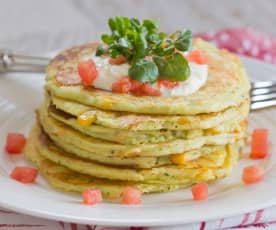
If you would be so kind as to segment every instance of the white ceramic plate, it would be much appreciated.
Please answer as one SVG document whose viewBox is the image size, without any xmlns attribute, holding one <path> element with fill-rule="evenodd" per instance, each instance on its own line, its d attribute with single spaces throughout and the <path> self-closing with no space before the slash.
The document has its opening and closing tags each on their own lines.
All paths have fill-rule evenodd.
<svg viewBox="0 0 276 230">
<path fill-rule="evenodd" d="M 236 215 L 266 207 L 276 204 L 276 154 L 275 147 L 271 146 L 271 156 L 264 161 L 254 161 L 244 158 L 229 178 L 211 184 L 209 200 L 205 202 L 192 202 L 190 189 L 164 194 L 143 196 L 143 205 L 130 207 L 112 203 L 104 203 L 94 207 L 81 205 L 81 197 L 60 193 L 51 189 L 43 178 L 39 177 L 36 184 L 26 185 L 19 183 L 9 178 L 10 171 L 17 165 L 28 164 L 22 156 L 12 157 L 6 154 L 3 149 L 0 155 L 0 206 L 27 214 L 51 219 L 90 224 L 115 225 L 147 226 L 183 224 L 214 219 Z M 42 100 L 43 75 L 35 74 L 14 74 L 0 77 L 0 146 L 4 146 L 6 134 L 11 131 L 27 133 L 34 120 L 34 110 Z M 269 127 L 271 140 L 276 140 L 276 108 L 250 114 L 250 129 L 257 127 Z M 250 78 L 256 80 L 267 80 L 276 79 L 276 67 L 254 60 L 242 58 L 247 67 Z M 242 168 L 249 164 L 261 164 L 265 167 L 266 173 L 265 181 L 256 185 L 246 186 L 241 183 L 241 176 Z"/>
</svg>

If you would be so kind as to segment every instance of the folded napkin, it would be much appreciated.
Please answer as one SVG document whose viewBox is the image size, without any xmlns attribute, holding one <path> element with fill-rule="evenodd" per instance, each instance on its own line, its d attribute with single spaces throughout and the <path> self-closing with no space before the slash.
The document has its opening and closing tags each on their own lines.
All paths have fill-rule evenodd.
<svg viewBox="0 0 276 230">
<path fill-rule="evenodd" d="M 0 209 L 0 230 L 20 229 L 21 230 L 33 229 L 38 230 L 199 230 L 240 229 L 264 229 L 269 230 L 276 229 L 276 206 L 238 216 L 211 221 L 179 226 L 157 227 L 109 227 L 90 225 L 83 225 L 71 223 L 65 223 L 61 221 L 52 221 L 29 216 L 20 214 L 10 211 L 4 209 Z M 232 28 L 210 33 L 200 33 L 195 36 L 200 37 L 212 43 L 221 48 L 224 48 L 239 54 L 259 59 L 271 63 L 276 64 L 276 39 L 268 35 L 246 28 Z"/>
</svg>

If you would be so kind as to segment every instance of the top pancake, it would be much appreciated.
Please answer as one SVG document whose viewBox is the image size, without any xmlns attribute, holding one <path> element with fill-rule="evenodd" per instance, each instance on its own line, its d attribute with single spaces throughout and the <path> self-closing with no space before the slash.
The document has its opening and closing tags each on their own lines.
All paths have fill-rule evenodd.
<svg viewBox="0 0 276 230">
<path fill-rule="evenodd" d="M 207 56 L 209 69 L 207 82 L 201 89 L 191 95 L 178 97 L 146 96 L 136 96 L 125 94 L 120 94 L 92 88 L 86 88 L 82 86 L 77 70 L 77 66 L 79 62 L 89 59 L 94 52 L 98 44 L 96 43 L 87 44 L 64 51 L 53 59 L 50 63 L 47 69 L 46 88 L 52 95 L 68 100 L 96 107 L 100 109 L 116 111 L 124 111 L 136 113 L 151 114 L 190 115 L 214 112 L 218 112 L 232 106 L 237 106 L 248 97 L 250 86 L 245 70 L 238 57 L 224 50 L 220 50 L 209 44 L 199 39 L 194 39 L 193 45 L 193 49 L 198 49 Z"/>
</svg>

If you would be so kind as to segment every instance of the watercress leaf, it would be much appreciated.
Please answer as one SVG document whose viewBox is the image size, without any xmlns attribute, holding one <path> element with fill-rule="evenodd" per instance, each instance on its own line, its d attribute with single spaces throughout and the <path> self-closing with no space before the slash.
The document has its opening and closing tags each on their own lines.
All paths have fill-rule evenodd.
<svg viewBox="0 0 276 230">
<path fill-rule="evenodd" d="M 123 17 L 123 33 L 125 34 L 127 30 L 132 28 L 132 26 L 129 18 L 125 17 Z"/>
<path fill-rule="evenodd" d="M 147 19 L 143 21 L 143 27 L 147 28 L 148 31 L 153 31 L 151 32 L 158 30 L 159 28 L 159 21 L 149 20 Z"/>
<path fill-rule="evenodd" d="M 115 41 L 117 41 L 121 36 L 117 30 L 115 30 L 112 32 L 112 36 Z"/>
<path fill-rule="evenodd" d="M 124 29 L 124 25 L 123 18 L 121 17 L 115 17 L 116 29 L 121 37 L 123 34 Z"/>
<path fill-rule="evenodd" d="M 136 44 L 135 48 L 136 50 L 133 54 L 132 59 L 132 63 L 135 63 L 140 59 L 146 56 L 145 53 L 145 51 L 142 44 L 140 43 L 138 44 Z"/>
<path fill-rule="evenodd" d="M 129 19 L 126 17 L 116 17 L 116 20 L 115 18 L 118 33 L 122 36 L 124 36 L 126 32 L 131 26 Z"/>
<path fill-rule="evenodd" d="M 143 28 L 142 29 L 142 30 L 138 37 L 138 43 L 142 45 L 144 49 L 147 49 L 148 47 L 148 42 L 146 38 L 148 31 Z"/>
<path fill-rule="evenodd" d="M 166 58 L 156 57 L 155 55 L 154 60 L 154 61 L 158 67 L 159 73 L 159 78 L 162 79 L 173 81 L 182 81 L 187 80 L 190 74 L 190 70 L 189 65 L 187 61 L 182 55 L 178 53 L 174 53 L 174 54 Z"/>
<path fill-rule="evenodd" d="M 100 56 L 105 54 L 108 53 L 108 50 L 104 49 L 101 45 L 99 45 L 96 50 L 96 56 Z"/>
<path fill-rule="evenodd" d="M 128 73 L 131 78 L 137 80 L 141 82 L 148 82 L 152 83 L 156 81 L 158 76 L 158 69 L 156 65 L 152 62 L 145 59 L 140 59 L 140 60 L 133 64 L 130 68 Z"/>
<path fill-rule="evenodd" d="M 148 49 L 148 43 L 146 38 L 147 30 L 146 32 L 145 30 L 138 34 L 136 34 L 134 45 L 134 49 L 135 51 L 133 57 L 132 63 L 138 62 L 136 61 L 143 58 L 148 54 L 148 52 L 147 47 Z"/>
<path fill-rule="evenodd" d="M 104 33 L 101 37 L 102 41 L 107 44 L 109 45 L 113 43 L 114 42 L 114 38 L 113 40 L 112 36 L 105 34 Z"/>
<path fill-rule="evenodd" d="M 162 39 L 161 40 L 158 34 L 149 34 L 147 38 L 148 41 L 154 43 L 159 43 L 163 40 Z"/>
<path fill-rule="evenodd" d="M 116 49 L 110 49 L 110 56 L 113 58 L 115 58 L 120 55 L 120 52 Z"/>
<path fill-rule="evenodd" d="M 158 34 L 160 38 L 161 40 L 162 38 L 162 40 L 166 38 L 167 35 L 165 33 L 161 32 L 158 33 L 160 34 Z"/>
<path fill-rule="evenodd" d="M 140 26 L 140 21 L 139 20 L 135 18 L 131 18 L 130 21 L 130 23 L 135 30 L 138 31 L 139 31 L 139 29 L 141 25 Z"/>
<path fill-rule="evenodd" d="M 111 30 L 112 31 L 116 30 L 116 23 L 114 19 L 113 18 L 109 18 L 108 23 L 109 27 Z"/>
<path fill-rule="evenodd" d="M 187 31 L 181 31 L 178 36 L 178 37 L 175 42 L 175 46 L 178 50 L 183 51 L 189 51 L 191 49 L 192 45 L 192 32 L 189 30 L 185 30 Z"/>
</svg>

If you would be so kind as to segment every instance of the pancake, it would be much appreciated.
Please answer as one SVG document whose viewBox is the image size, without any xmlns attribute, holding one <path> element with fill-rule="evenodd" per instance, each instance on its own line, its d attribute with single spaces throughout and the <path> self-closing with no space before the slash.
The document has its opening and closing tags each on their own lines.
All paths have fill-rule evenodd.
<svg viewBox="0 0 276 230">
<path fill-rule="evenodd" d="M 80 78 L 77 71 L 77 66 L 82 60 L 86 60 L 94 53 L 98 43 L 92 43 L 66 50 L 54 58 L 50 63 L 47 69 L 46 88 L 50 94 L 67 100 L 71 100 L 83 104 L 89 105 L 103 110 L 124 111 L 140 114 L 149 114 L 192 115 L 204 113 L 217 112 L 224 110 L 229 107 L 237 106 L 248 97 L 250 86 L 245 70 L 238 57 L 225 50 L 220 50 L 209 44 L 199 39 L 194 39 L 193 45 L 193 49 L 197 49 L 207 56 L 209 69 L 207 82 L 200 90 L 190 95 L 182 97 L 166 97 L 134 96 L 126 94 L 118 94 L 92 88 L 86 88 L 81 85 L 62 85 L 56 80 L 60 74 L 66 73 L 67 78 L 76 79 L 76 83 L 80 83 Z"/>
<path fill-rule="evenodd" d="M 41 137 L 39 140 L 39 135 L 36 135 L 33 139 L 35 140 L 37 149 L 41 155 L 49 160 L 82 174 L 87 174 L 95 177 L 113 180 L 134 181 L 141 181 L 154 184 L 180 184 L 192 182 L 195 183 L 199 181 L 207 181 L 226 176 L 232 169 L 236 165 L 239 155 L 240 146 L 238 144 L 228 145 L 224 150 L 223 160 L 219 166 L 215 167 L 210 167 L 208 163 L 204 167 L 195 164 L 196 168 L 187 167 L 184 165 L 173 165 L 151 168 L 153 169 L 138 169 L 113 167 L 97 163 L 76 157 L 60 149 L 48 140 L 41 141 Z"/>
<path fill-rule="evenodd" d="M 250 104 L 248 99 L 244 100 L 241 104 L 236 107 L 231 107 L 219 112 L 203 114 L 199 114 L 195 116 L 191 115 L 174 116 L 158 115 L 151 116 L 146 114 L 135 114 L 126 112 L 110 111 L 101 110 L 90 106 L 68 100 L 62 99 L 51 95 L 45 94 L 45 100 L 51 102 L 58 109 L 76 117 L 81 114 L 88 112 L 95 116 L 94 124 L 115 129 L 122 129 L 138 131 L 139 130 L 160 130 L 164 129 L 173 130 L 206 129 L 213 127 L 230 120 L 239 120 L 248 116 L 249 112 L 249 106 Z"/>
<path fill-rule="evenodd" d="M 130 182 L 111 180 L 100 179 L 86 175 L 77 173 L 67 168 L 46 159 L 40 155 L 36 147 L 37 142 L 37 138 L 38 126 L 34 126 L 30 132 L 30 135 L 24 151 L 25 156 L 39 168 L 41 172 L 53 188 L 57 189 L 64 192 L 73 192 L 80 193 L 87 189 L 100 189 L 104 198 L 107 199 L 115 199 L 120 197 L 122 192 L 125 187 L 130 186 L 135 187 L 145 193 L 162 192 L 166 192 L 173 191 L 180 188 L 186 187 L 191 185 L 191 183 L 178 185 L 176 184 L 150 184 L 146 183 Z"/>
<path fill-rule="evenodd" d="M 83 126 L 79 125 L 76 117 L 73 117 L 68 114 L 54 108 L 53 106 L 47 107 L 47 104 L 45 104 L 45 109 L 49 108 L 48 114 L 53 118 L 67 125 L 81 133 L 85 134 L 89 136 L 113 142 L 124 144 L 133 144 L 133 145 L 149 143 L 158 143 L 172 140 L 177 139 L 189 139 L 197 137 L 204 135 L 209 135 L 214 133 L 233 132 L 240 131 L 241 124 L 247 116 L 247 113 L 239 115 L 235 120 L 230 120 L 223 123 L 215 127 L 203 130 L 204 129 L 180 130 L 170 130 L 166 129 L 158 130 L 148 130 L 138 131 L 117 129 L 109 128 L 94 124 L 87 126 Z"/>
<path fill-rule="evenodd" d="M 52 135 L 52 141 L 60 148 L 64 150 L 69 153 L 73 154 L 84 159 L 89 159 L 101 163 L 109 165 L 122 166 L 126 167 L 139 168 L 150 168 L 165 165 L 169 165 L 174 163 L 171 160 L 172 156 L 152 157 L 125 157 L 107 156 L 89 151 L 83 149 L 78 146 L 64 142 L 63 142 L 58 138 Z M 199 149 L 191 150 L 181 154 L 185 158 L 186 164 L 185 162 L 186 167 L 194 167 L 197 165 L 207 166 L 207 161 L 209 166 L 216 166 L 221 163 L 225 155 L 224 152 L 225 146 L 206 146 Z M 199 158 L 202 158 L 198 161 L 194 161 Z"/>
<path fill-rule="evenodd" d="M 246 131 L 246 127 L 241 128 L 242 132 L 232 133 L 225 133 L 217 134 L 206 136 L 202 136 L 191 139 L 178 139 L 166 142 L 155 144 L 131 145 L 124 145 L 105 141 L 88 136 L 80 133 L 56 120 L 53 119 L 43 112 L 43 108 L 41 108 L 38 113 L 40 122 L 44 129 L 51 139 L 57 138 L 65 143 L 69 145 L 81 146 L 82 149 L 107 156 L 119 156 L 123 157 L 146 156 L 161 156 L 173 154 L 182 153 L 193 149 L 197 149 L 202 147 L 205 145 L 225 145 L 229 143 L 233 143 L 240 139 L 244 139 L 247 135 Z"/>
</svg>

